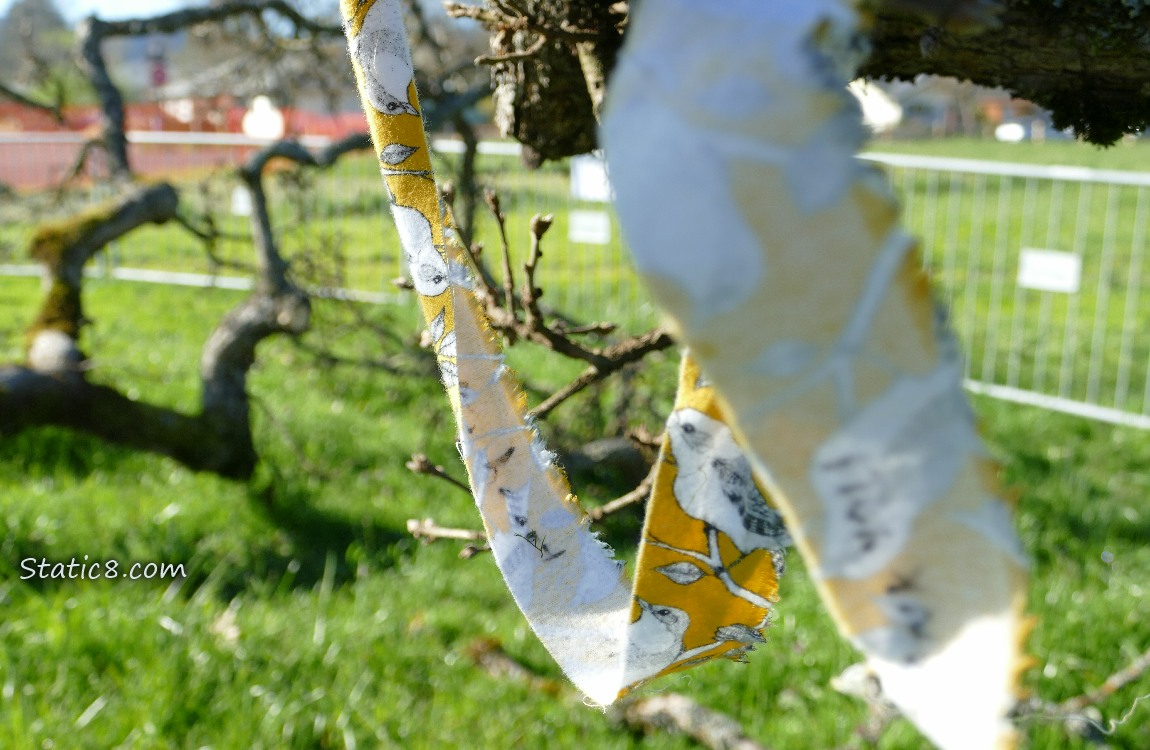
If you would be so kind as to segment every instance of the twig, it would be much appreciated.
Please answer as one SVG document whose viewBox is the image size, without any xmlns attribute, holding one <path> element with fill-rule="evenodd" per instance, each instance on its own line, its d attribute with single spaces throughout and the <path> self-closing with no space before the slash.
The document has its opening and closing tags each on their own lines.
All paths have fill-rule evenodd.
<svg viewBox="0 0 1150 750">
<path fill-rule="evenodd" d="M 1081 695 L 1065 701 L 1058 705 L 1058 710 L 1069 713 L 1078 712 L 1089 706 L 1094 705 L 1104 700 L 1125 686 L 1139 679 L 1150 667 L 1150 650 L 1149 648 L 1127 666 L 1108 677 L 1100 686 Z"/>
<path fill-rule="evenodd" d="M 529 412 L 535 419 L 544 419 L 558 406 L 579 392 L 619 370 L 628 364 L 638 361 L 651 352 L 669 348 L 674 343 L 669 334 L 660 328 L 653 330 L 606 348 L 599 354 L 600 364 L 593 364 L 567 385 L 550 396 Z"/>
<path fill-rule="evenodd" d="M 320 23 L 304 16 L 285 0 L 263 0 L 255 3 L 245 0 L 231 0 L 210 6 L 187 8 L 152 17 L 127 19 L 118 21 L 101 21 L 104 27 L 102 35 L 106 37 L 123 36 L 138 36 L 153 33 L 172 33 L 197 25 L 221 21 L 236 15 L 249 15 L 261 19 L 263 11 L 272 11 L 291 22 L 297 31 L 305 31 L 316 36 L 339 37 L 344 33 L 341 25 Z"/>
<path fill-rule="evenodd" d="M 444 10 L 449 17 L 456 18 L 465 18 L 478 21 L 486 26 L 493 26 L 502 22 L 503 16 L 482 6 L 449 1 L 443 3 Z"/>
<path fill-rule="evenodd" d="M 625 436 L 629 439 L 643 447 L 650 449 L 657 450 L 661 447 L 665 433 L 654 434 L 645 426 L 641 425 L 626 432 Z"/>
<path fill-rule="evenodd" d="M 498 194 L 488 188 L 485 192 L 485 199 L 497 223 L 499 231 L 502 255 L 503 273 L 503 299 L 506 306 L 506 316 L 512 320 L 516 320 L 516 310 L 514 290 L 515 286 L 510 257 L 509 244 L 506 229 L 506 215 L 502 212 Z M 514 327 L 512 326 L 503 332 L 511 334 L 511 339 L 514 340 Z"/>
<path fill-rule="evenodd" d="M 709 750 L 768 750 L 748 737 L 739 723 L 731 717 L 703 706 L 681 694 L 669 693 L 634 699 L 626 699 L 612 707 L 611 716 L 636 731 L 647 733 L 663 731 L 684 733 Z M 576 700 L 576 693 L 564 683 L 541 676 L 509 655 L 496 639 L 482 638 L 474 641 L 467 649 L 467 655 L 476 665 L 495 678 L 511 680 L 558 698 Z"/>
<path fill-rule="evenodd" d="M 437 526 L 433 520 L 429 518 L 423 519 L 408 519 L 407 524 L 407 531 L 414 537 L 428 543 L 441 539 L 452 539 L 472 542 L 479 541 L 485 541 L 487 537 L 484 531 L 477 530 L 443 527 Z"/>
<path fill-rule="evenodd" d="M 489 544 L 485 543 L 481 545 L 473 544 L 466 544 L 459 552 L 458 557 L 461 559 L 467 560 L 486 552 L 491 552 L 491 548 Z"/>
<path fill-rule="evenodd" d="M 61 196 L 66 188 L 75 180 L 77 180 L 86 167 L 91 153 L 97 149 L 106 149 L 106 143 L 100 139 L 88 139 L 83 143 L 71 165 L 61 179 L 56 191 L 57 197 Z"/>
<path fill-rule="evenodd" d="M 64 125 L 61 96 L 51 103 L 38 100 L 30 97 L 0 81 L 0 95 L 8 98 L 27 107 L 34 108 L 49 114 L 57 124 Z"/>
<path fill-rule="evenodd" d="M 483 7 L 455 2 L 449 0 L 444 3 L 444 9 L 448 16 L 455 18 L 466 18 L 480 22 L 488 29 L 499 31 L 511 31 L 524 30 L 570 42 L 593 41 L 601 35 L 600 30 L 579 28 L 564 20 L 558 24 L 544 17 L 528 13 L 525 9 L 505 0 L 492 0 L 493 7 Z"/>
<path fill-rule="evenodd" d="M 481 55 L 475 58 L 474 64 L 478 65 L 492 65 L 501 62 L 505 62 L 525 59 L 536 56 L 543 48 L 548 40 L 546 35 L 540 34 L 536 40 L 528 47 L 524 50 L 504 53 L 490 53 Z"/>
<path fill-rule="evenodd" d="M 523 266 L 525 281 L 521 294 L 521 301 L 525 311 L 526 323 L 532 330 L 539 331 L 543 326 L 544 319 L 537 302 L 543 291 L 535 285 L 535 274 L 539 261 L 542 257 L 541 240 L 553 223 L 553 214 L 543 215 L 535 214 L 530 221 L 531 243 L 529 259 Z"/>
<path fill-rule="evenodd" d="M 658 465 L 656 464 L 644 479 L 632 490 L 616 499 L 588 511 L 587 516 L 594 522 L 600 521 L 604 518 L 630 506 L 644 502 L 647 498 L 653 484 Z"/>
<path fill-rule="evenodd" d="M 490 675 L 498 679 L 508 679 L 529 685 L 533 690 L 543 692 L 556 698 L 567 692 L 569 698 L 571 691 L 561 682 L 538 675 L 506 653 L 498 640 L 490 638 L 480 638 L 472 642 L 467 649 L 467 655 L 474 663 Z"/>
<path fill-rule="evenodd" d="M 588 324 L 569 326 L 566 321 L 558 320 L 553 323 L 551 327 L 555 330 L 569 336 L 574 335 L 585 335 L 589 334 L 600 335 L 609 335 L 618 329 L 618 324 L 611 322 L 597 322 Z"/>
<path fill-rule="evenodd" d="M 214 268 L 227 268 L 248 273 L 255 271 L 251 264 L 240 261 L 227 259 L 220 257 L 217 251 L 217 244 L 220 239 L 227 239 L 235 241 L 248 241 L 248 237 L 230 233 L 220 232 L 213 221 L 208 217 L 206 228 L 196 226 L 189 217 L 180 212 L 176 215 L 174 220 L 189 233 L 201 240 L 204 251 Z"/>
<path fill-rule="evenodd" d="M 644 731 L 664 730 L 684 733 L 704 746 L 718 750 L 767 750 L 764 746 L 749 738 L 737 721 L 726 715 L 707 708 L 680 694 L 671 693 L 642 698 L 625 704 L 621 711 L 623 720 L 630 726 Z"/>
<path fill-rule="evenodd" d="M 464 483 L 447 474 L 442 466 L 432 464 L 426 455 L 421 453 L 415 453 L 405 465 L 413 473 L 433 476 L 446 481 L 470 495 L 471 491 L 470 487 Z"/>
<path fill-rule="evenodd" d="M 489 309 L 492 303 L 498 306 L 502 293 L 496 288 L 495 283 L 481 257 L 484 247 L 482 243 L 475 242 L 468 245 L 465 249 L 469 259 L 475 270 L 475 276 L 483 288 L 478 294 L 484 302 Z"/>
<path fill-rule="evenodd" d="M 1073 733 L 1102 741 L 1104 737 L 1111 735 L 1132 716 L 1142 702 L 1150 699 L 1150 693 L 1137 696 L 1120 718 L 1110 720 L 1103 724 L 1102 715 L 1097 708 L 1097 704 L 1110 697 L 1119 690 L 1142 677 L 1150 667 L 1150 648 L 1128 665 L 1110 676 L 1098 687 L 1057 704 L 1039 699 L 1032 699 L 1023 703 L 1016 711 L 1014 717 L 1016 721 L 1021 722 L 1038 719 L 1057 721 Z"/>
</svg>

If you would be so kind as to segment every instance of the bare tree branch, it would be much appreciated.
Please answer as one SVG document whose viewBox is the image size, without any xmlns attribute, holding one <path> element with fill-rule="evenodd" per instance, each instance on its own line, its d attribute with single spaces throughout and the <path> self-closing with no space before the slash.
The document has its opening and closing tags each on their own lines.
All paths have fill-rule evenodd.
<svg viewBox="0 0 1150 750">
<path fill-rule="evenodd" d="M 41 101 L 28 96 L 0 81 L 0 95 L 24 106 L 44 112 L 52 116 L 57 124 L 65 124 L 62 110 L 62 101 L 58 100 L 51 102 Z"/>
<path fill-rule="evenodd" d="M 433 464 L 424 453 L 415 453 L 405 465 L 413 473 L 436 477 L 462 490 L 470 496 L 471 490 L 467 484 L 456 479 L 448 474 L 442 466 Z"/>
<path fill-rule="evenodd" d="M 338 37 L 344 34 L 341 24 L 326 24 L 307 18 L 285 0 L 231 0 L 208 6 L 190 7 L 151 17 L 99 22 L 104 26 L 101 35 L 105 37 L 128 36 L 138 36 L 156 33 L 173 33 L 194 26 L 210 23 L 217 23 L 232 17 L 244 15 L 260 18 L 266 12 L 274 12 L 292 23 L 297 33 L 304 32 L 318 36 Z"/>
<path fill-rule="evenodd" d="M 600 351 L 601 363 L 591 365 L 566 386 L 550 396 L 528 413 L 535 418 L 544 419 L 557 407 L 568 399 L 594 383 L 598 382 L 629 364 L 639 361 L 652 352 L 666 349 L 674 345 L 674 341 L 664 329 L 655 329 L 648 332 L 612 345 Z"/>
<path fill-rule="evenodd" d="M 587 515 L 593 522 L 597 522 L 628 507 L 646 502 L 654 482 L 654 478 L 659 465 L 655 464 L 647 476 L 632 490 L 616 499 L 588 511 Z"/>
<path fill-rule="evenodd" d="M 255 292 L 225 316 L 204 344 L 200 365 L 202 392 L 200 414 L 188 415 L 128 399 L 111 387 L 88 383 L 75 342 L 84 321 L 80 297 L 84 267 L 105 244 L 145 223 L 178 218 L 178 195 L 167 183 L 138 190 L 118 203 L 39 228 L 31 243 L 30 254 L 44 265 L 50 285 L 42 308 L 29 332 L 28 367 L 0 368 L 0 432 L 10 434 L 37 424 L 55 424 L 81 430 L 113 442 L 170 456 L 192 468 L 240 479 L 249 477 L 258 459 L 252 440 L 247 374 L 255 361 L 256 346 L 265 338 L 278 333 L 301 334 L 310 327 L 309 295 L 292 281 L 289 266 L 277 247 L 263 187 L 263 172 L 273 159 L 287 159 L 308 167 L 328 166 L 345 153 L 369 145 L 361 134 L 342 140 L 315 156 L 293 141 L 278 142 L 255 154 L 239 171 L 253 197 L 252 225 L 257 254 L 258 279 Z"/>
<path fill-rule="evenodd" d="M 1111 675 L 1098 687 L 1074 698 L 1065 701 L 1058 706 L 1058 710 L 1069 713 L 1079 712 L 1088 706 L 1094 705 L 1104 700 L 1127 685 L 1141 678 L 1150 668 L 1150 650 L 1149 648 L 1127 666 Z"/>
<path fill-rule="evenodd" d="M 93 88 L 100 103 L 101 119 L 101 137 L 109 157 L 112 176 L 117 179 L 127 179 L 131 173 L 125 128 L 124 102 L 120 90 L 111 79 L 103 53 L 102 46 L 107 24 L 94 16 L 83 21 L 77 26 L 76 33 L 80 66 Z"/>
<path fill-rule="evenodd" d="M 29 341 L 32 345 L 41 331 L 50 330 L 62 333 L 74 341 L 78 336 L 84 321 L 81 297 L 83 268 L 93 256 L 110 242 L 146 223 L 163 223 L 175 217 L 179 196 L 170 184 L 160 183 L 132 194 L 118 203 L 91 209 L 79 216 L 42 225 L 34 234 L 29 247 L 29 255 L 43 265 L 48 292 L 37 317 L 29 330 Z"/>
<path fill-rule="evenodd" d="M 431 518 L 423 519 L 408 519 L 407 524 L 407 531 L 414 537 L 428 543 L 441 539 L 449 539 L 473 542 L 486 540 L 486 533 L 481 530 L 461 529 L 441 527 L 436 525 Z"/>
<path fill-rule="evenodd" d="M 632 699 L 626 699 L 612 708 L 611 715 L 632 730 L 645 733 L 662 732 L 683 733 L 710 750 L 767 750 L 764 746 L 750 739 L 736 720 L 724 714 L 707 708 L 680 694 L 671 693 Z M 576 693 L 564 684 L 538 675 L 508 654 L 495 639 L 477 639 L 468 648 L 468 655 L 475 664 L 493 677 L 523 684 L 534 690 L 570 700 L 577 700 Z"/>
<path fill-rule="evenodd" d="M 764 746 L 748 737 L 739 723 L 729 716 L 707 708 L 680 694 L 670 693 L 645 697 L 626 703 L 621 710 L 623 720 L 631 727 L 648 732 L 659 730 L 683 733 L 704 746 L 716 750 L 766 750 Z"/>
<path fill-rule="evenodd" d="M 234 445 L 218 441 L 203 419 L 131 399 L 111 387 L 89 383 L 79 372 L 63 373 L 47 373 L 20 366 L 0 367 L 0 435 L 13 435 L 28 427 L 50 425 L 71 428 L 120 445 L 168 456 L 195 470 L 211 471 L 226 477 L 244 478 L 251 472 L 244 470 L 243 456 L 236 456 Z"/>
</svg>

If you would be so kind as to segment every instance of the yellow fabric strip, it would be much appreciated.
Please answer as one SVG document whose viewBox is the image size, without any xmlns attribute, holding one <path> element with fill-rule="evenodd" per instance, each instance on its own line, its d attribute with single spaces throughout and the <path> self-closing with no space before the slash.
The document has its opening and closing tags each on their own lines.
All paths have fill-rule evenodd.
<svg viewBox="0 0 1150 750">
<path fill-rule="evenodd" d="M 634 588 L 622 574 L 622 565 L 589 529 L 564 477 L 526 417 L 524 398 L 474 294 L 466 255 L 454 242 L 437 197 L 398 0 L 341 0 L 353 65 L 399 233 L 456 419 L 460 451 L 497 563 L 514 598 L 538 636 L 571 679 L 592 700 L 606 705 L 638 682 L 720 656 L 737 658 L 763 639 L 761 631 L 777 592 L 776 570 L 787 536 L 777 512 L 770 508 L 724 423 L 712 392 L 689 359 L 684 361 L 679 397 L 669 423 L 648 515 Z"/>
<path fill-rule="evenodd" d="M 864 137 L 858 109 L 845 88 L 860 34 L 853 4 L 842 0 L 779 1 L 646 0 L 632 7 L 626 41 L 612 78 L 602 133 L 624 235 L 654 297 L 721 397 L 721 406 L 778 502 L 827 606 L 845 636 L 866 654 L 887 695 L 940 747 L 973 750 L 1013 745 L 1015 733 L 1006 718 L 1017 689 L 1026 561 L 1011 524 L 1011 509 L 979 440 L 961 385 L 961 358 L 919 268 L 914 241 L 897 227 L 898 208 L 883 177 L 853 158 Z"/>
</svg>

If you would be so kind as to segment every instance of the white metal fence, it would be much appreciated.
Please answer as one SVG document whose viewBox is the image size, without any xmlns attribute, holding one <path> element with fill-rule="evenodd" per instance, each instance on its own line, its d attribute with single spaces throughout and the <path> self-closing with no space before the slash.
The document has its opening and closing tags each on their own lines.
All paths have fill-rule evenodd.
<svg viewBox="0 0 1150 750">
<path fill-rule="evenodd" d="M 1150 294 L 1143 294 L 1150 271 L 1145 262 L 1149 174 L 1058 166 L 1045 166 L 871 153 L 866 157 L 886 166 L 902 198 L 906 223 L 922 240 L 922 254 L 938 289 L 950 306 L 953 323 L 965 345 L 967 383 L 972 391 L 1112 422 L 1150 429 Z"/>
<path fill-rule="evenodd" d="M 1150 174 L 871 153 L 863 156 L 886 167 L 903 202 L 906 223 L 922 240 L 922 254 L 967 351 L 967 384 L 978 393 L 1150 429 L 1150 264 L 1145 263 Z M 564 163 L 531 173 L 521 168 L 514 144 L 481 144 L 479 181 L 499 192 L 507 216 L 508 244 L 516 268 L 527 257 L 529 217 L 538 212 L 556 215 L 538 278 L 553 307 L 582 318 L 623 319 L 636 326 L 654 322 L 654 313 L 630 269 L 611 207 L 571 180 L 573 165 Z M 152 228 L 133 233 L 107 252 L 102 272 L 128 279 L 243 287 L 247 279 L 230 267 L 249 259 L 248 229 L 232 168 L 264 143 L 232 135 L 132 133 L 132 158 L 143 172 L 180 181 L 190 211 L 214 211 L 224 234 L 211 258 L 190 234 Z M 373 300 L 397 299 L 389 280 L 405 273 L 373 156 L 367 153 L 321 173 L 278 172 L 270 179 L 277 227 L 283 247 L 320 287 L 344 289 Z M 0 135 L 0 180 L 21 189 L 0 199 L 0 272 L 28 272 L 20 257 L 37 217 L 71 209 L 46 188 L 61 177 L 83 141 L 77 136 Z M 488 212 L 477 212 L 476 234 L 489 258 L 501 250 L 497 230 Z M 441 140 L 434 145 L 446 174 L 456 167 L 461 144 Z M 99 184 L 76 200 L 89 201 Z"/>
</svg>

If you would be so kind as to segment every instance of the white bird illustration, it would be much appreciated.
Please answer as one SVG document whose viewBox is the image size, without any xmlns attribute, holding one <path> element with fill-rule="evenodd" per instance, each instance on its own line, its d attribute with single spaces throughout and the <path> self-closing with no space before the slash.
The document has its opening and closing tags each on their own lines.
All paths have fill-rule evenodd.
<svg viewBox="0 0 1150 750">
<path fill-rule="evenodd" d="M 624 679 L 628 685 L 656 674 L 675 662 L 684 649 L 683 637 L 690 623 L 689 615 L 683 610 L 669 606 L 649 603 L 641 599 L 635 599 L 641 610 L 639 618 L 631 623 L 628 638 Z"/>
<path fill-rule="evenodd" d="M 694 408 L 682 408 L 673 412 L 667 423 L 672 452 L 677 466 L 677 474 L 673 487 L 675 498 L 686 514 L 727 535 L 742 554 L 746 554 L 755 549 L 780 549 L 790 545 L 790 538 L 779 513 L 769 506 L 754 482 L 749 463 L 736 443 L 728 427 Z"/>
<path fill-rule="evenodd" d="M 366 15 L 360 33 L 351 40 L 349 45 L 351 53 L 363 72 L 367 97 L 372 106 L 382 114 L 393 115 L 405 113 L 415 115 L 419 114 L 409 100 L 408 87 L 413 78 L 413 69 L 406 39 L 402 13 L 398 0 L 377 0 Z"/>
<path fill-rule="evenodd" d="M 447 289 L 449 278 L 447 264 L 435 246 L 430 223 L 418 210 L 393 203 L 392 212 L 415 289 L 422 296 L 437 296 Z"/>
</svg>

